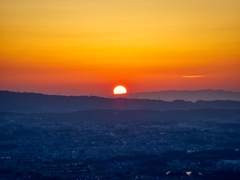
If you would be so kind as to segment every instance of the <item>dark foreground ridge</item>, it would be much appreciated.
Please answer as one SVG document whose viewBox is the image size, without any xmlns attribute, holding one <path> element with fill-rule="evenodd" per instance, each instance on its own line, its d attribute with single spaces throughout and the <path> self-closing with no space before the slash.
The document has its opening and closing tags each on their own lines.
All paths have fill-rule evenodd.
<svg viewBox="0 0 240 180">
<path fill-rule="evenodd" d="M 131 122 L 155 122 L 159 125 L 170 124 L 180 122 L 198 121 L 199 122 L 205 119 L 213 121 L 217 120 L 225 120 L 229 119 L 234 120 L 239 120 L 240 116 L 240 110 L 233 110 L 211 109 L 193 109 L 191 110 L 168 110 L 164 111 L 142 110 L 87 110 L 75 112 L 53 113 L 54 112 L 42 113 L 28 113 L 26 114 L 22 113 L 4 112 L 0 112 L 0 116 L 12 116 L 18 119 L 21 117 L 20 119 L 25 120 L 26 116 L 29 122 L 33 122 L 37 119 L 41 119 L 42 122 L 77 122 L 100 123 L 109 123 L 107 124 L 116 123 L 122 123 L 130 121 Z"/>
<path fill-rule="evenodd" d="M 177 110 L 200 109 L 204 109 L 208 108 L 215 109 L 240 109 L 240 101 L 221 100 L 211 101 L 198 101 L 194 103 L 189 101 L 177 100 L 170 102 L 159 100 L 136 99 L 118 98 L 115 99 L 92 96 L 91 97 L 85 96 L 66 96 L 48 95 L 33 93 L 20 93 L 5 91 L 0 91 L 0 111 L 5 112 L 63 112 L 71 112 L 83 110 L 95 110 L 93 109 L 111 110 L 115 109 L 122 110 L 137 110 L 141 109 L 152 110 Z"/>
</svg>

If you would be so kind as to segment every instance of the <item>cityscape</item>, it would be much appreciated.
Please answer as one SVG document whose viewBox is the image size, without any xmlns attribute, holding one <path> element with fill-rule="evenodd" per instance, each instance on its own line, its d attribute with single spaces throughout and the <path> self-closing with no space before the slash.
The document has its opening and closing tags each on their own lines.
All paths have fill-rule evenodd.
<svg viewBox="0 0 240 180">
<path fill-rule="evenodd" d="M 0 112 L 1 128 L 0 144 L 1 166 L 1 179 L 11 178 L 24 179 L 100 179 L 185 179 L 238 179 L 240 170 L 240 125 L 239 121 L 240 117 L 240 113 L 239 109 L 200 109 L 155 111 L 151 110 L 86 110 L 74 112 L 50 112 L 34 113 Z M 124 100 L 122 98 L 114 100 Z M 16 93 L 21 96 L 22 93 Z"/>
</svg>

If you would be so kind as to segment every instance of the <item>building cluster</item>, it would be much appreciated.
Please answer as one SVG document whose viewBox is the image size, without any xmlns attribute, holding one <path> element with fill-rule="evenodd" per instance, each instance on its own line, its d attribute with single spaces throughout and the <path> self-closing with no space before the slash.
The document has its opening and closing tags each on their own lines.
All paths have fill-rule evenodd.
<svg viewBox="0 0 240 180">
<path fill-rule="evenodd" d="M 7 116 L 2 116 L 0 122 L 1 130 L 0 137 L 1 179 L 7 179 L 17 177 L 21 179 L 39 176 L 40 179 L 44 177 L 55 177 L 69 179 L 170 179 L 174 176 L 174 172 L 181 172 L 180 176 L 184 179 L 200 179 L 204 173 L 215 171 L 240 171 L 240 158 L 232 160 L 227 159 L 209 160 L 204 162 L 204 166 L 198 159 L 186 160 L 176 160 L 166 161 L 166 165 L 159 164 L 153 165 L 145 162 L 144 157 L 156 156 L 161 157 L 164 152 L 179 151 L 190 153 L 208 150 L 216 150 L 233 149 L 238 152 L 237 147 L 227 147 L 220 144 L 229 143 L 232 139 L 234 133 L 237 137 L 234 142 L 239 143 L 239 139 L 238 129 L 227 129 L 220 126 L 218 120 L 200 120 L 194 119 L 191 121 L 172 122 L 160 121 L 159 122 L 143 120 L 135 121 L 127 120 L 123 122 L 105 122 L 71 121 L 66 120 L 59 122 L 55 121 L 45 122 L 36 117 L 25 117 L 11 115 Z M 152 171 L 152 174 L 144 173 Z M 196 172 L 193 177 L 192 172 Z"/>
</svg>

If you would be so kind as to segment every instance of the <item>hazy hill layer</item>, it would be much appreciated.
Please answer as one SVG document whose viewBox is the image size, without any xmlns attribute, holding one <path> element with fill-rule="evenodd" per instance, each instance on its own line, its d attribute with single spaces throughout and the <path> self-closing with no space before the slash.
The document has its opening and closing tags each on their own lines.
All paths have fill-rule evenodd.
<svg viewBox="0 0 240 180">
<path fill-rule="evenodd" d="M 240 101 L 240 92 L 235 92 L 219 90 L 212 90 L 208 89 L 208 90 L 186 91 L 173 91 L 175 90 L 169 91 L 149 92 L 133 93 L 129 93 L 123 96 L 123 97 L 127 98 L 146 99 L 151 99 L 168 101 L 181 100 L 190 101 L 194 102 L 200 100 L 210 101 L 219 100 L 229 100 Z"/>
<path fill-rule="evenodd" d="M 217 121 L 230 119 L 233 120 L 239 120 L 240 114 L 240 110 L 232 110 L 210 109 L 193 109 L 191 110 L 168 110 L 164 111 L 142 110 L 91 110 L 63 113 L 26 113 L 28 114 L 20 113 L 4 112 L 0 112 L 0 116 L 4 117 L 5 116 L 9 117 L 10 115 L 14 119 L 18 119 L 18 121 L 25 121 L 29 122 L 33 121 L 50 122 L 62 122 L 66 121 L 68 122 L 73 121 L 100 122 L 109 124 L 109 123 L 132 122 L 139 121 L 143 121 L 150 122 L 158 124 L 167 124 L 184 122 L 188 122 L 189 120 L 199 122 L 202 120 L 211 120 L 210 123 L 217 119 Z M 240 124 L 229 123 L 227 124 L 222 123 L 223 128 L 240 128 Z"/>
<path fill-rule="evenodd" d="M 240 101 L 198 101 L 194 103 L 189 101 L 177 100 L 172 102 L 168 102 L 160 100 L 133 99 L 119 98 L 114 98 L 116 99 L 98 97 L 76 96 L 64 96 L 48 95 L 32 93 L 20 93 L 4 91 L 0 91 L 0 111 L 5 112 L 9 111 L 14 112 L 70 112 L 82 110 L 90 110 L 97 109 L 108 110 L 112 109 L 127 110 L 136 110 L 140 109 L 153 110 L 177 110 L 200 109 L 210 108 L 215 109 L 240 109 Z"/>
</svg>

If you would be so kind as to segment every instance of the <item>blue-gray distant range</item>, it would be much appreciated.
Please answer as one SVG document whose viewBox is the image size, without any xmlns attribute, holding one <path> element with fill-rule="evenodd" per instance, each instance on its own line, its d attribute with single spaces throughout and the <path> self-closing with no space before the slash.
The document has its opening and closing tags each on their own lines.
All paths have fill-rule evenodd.
<svg viewBox="0 0 240 180">
<path fill-rule="evenodd" d="M 191 91 L 185 90 L 181 91 L 171 90 L 167 91 L 149 92 L 129 93 L 125 95 L 122 95 L 122 97 L 134 99 L 150 99 L 157 100 L 170 101 L 179 100 L 190 101 L 195 102 L 199 100 L 209 101 L 220 100 L 227 100 L 240 101 L 240 92 L 235 92 L 220 90 L 214 90 L 209 89 L 205 90 L 201 90 Z"/>
</svg>

